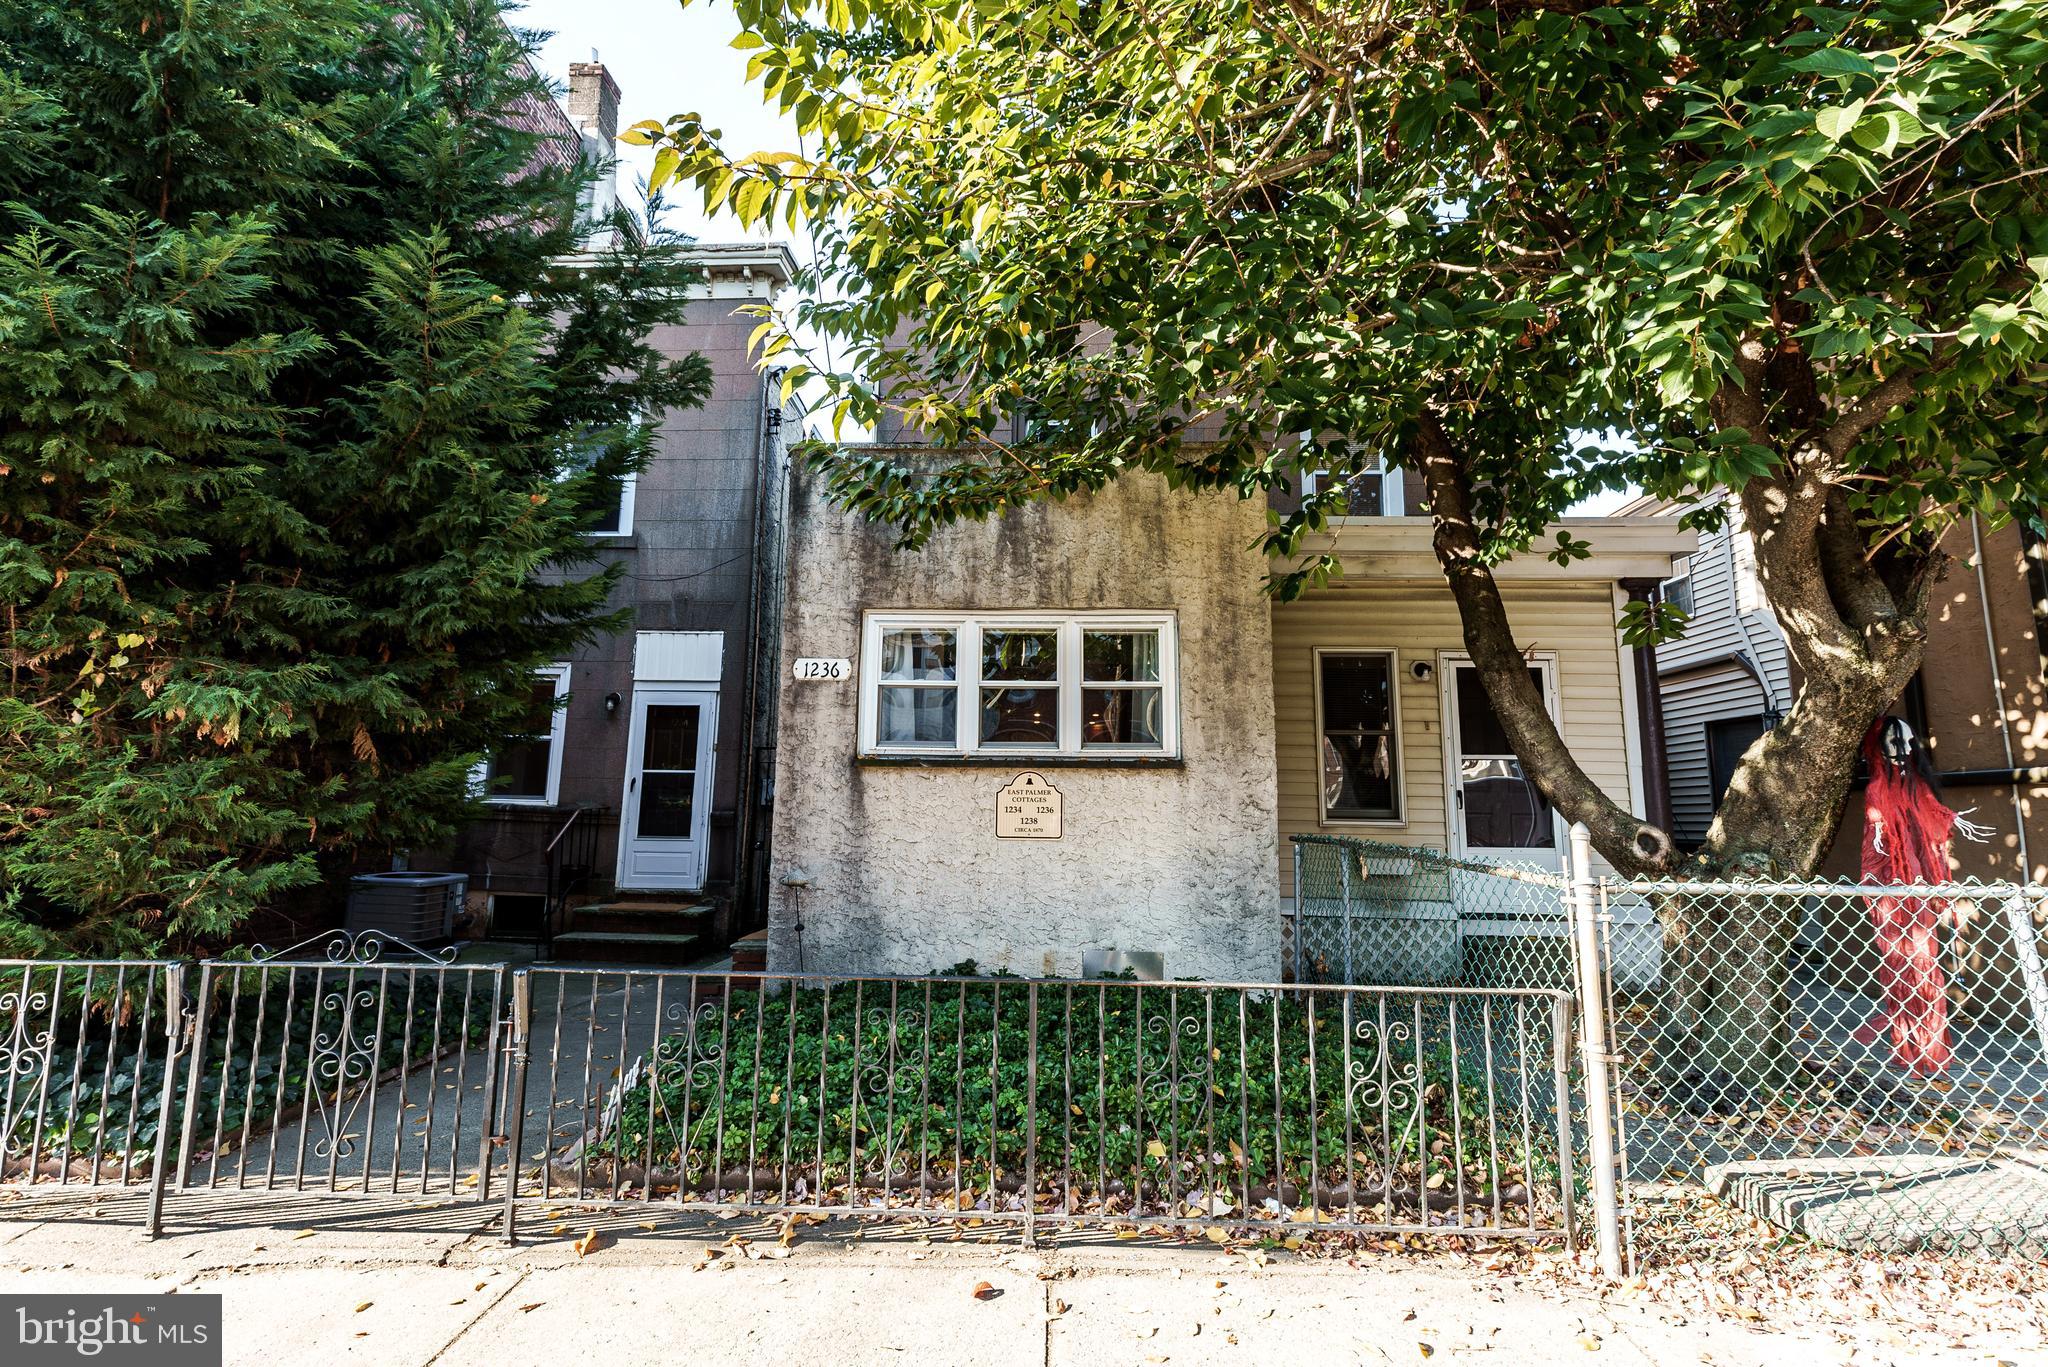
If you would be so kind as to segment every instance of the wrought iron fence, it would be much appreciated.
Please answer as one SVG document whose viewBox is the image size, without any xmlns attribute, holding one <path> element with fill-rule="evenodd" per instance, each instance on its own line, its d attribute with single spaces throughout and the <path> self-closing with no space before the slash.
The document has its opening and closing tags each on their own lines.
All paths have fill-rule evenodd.
<svg viewBox="0 0 2048 1367">
<path fill-rule="evenodd" d="M 183 964 L 155 961 L 12 961 L 0 961 L 0 1128 L 0 1184 L 99 1187 L 143 1186 L 162 1175 L 158 1158 L 167 1140 L 179 1055 Z"/>
<path fill-rule="evenodd" d="M 2040 929 L 2048 920 L 2048 889 L 2029 885 L 1876 886 L 1836 882 L 1605 882 L 1598 889 L 1607 928 L 1653 916 L 1663 935 L 1656 974 L 1621 974 L 1617 950 L 1607 952 L 1622 1147 L 1633 1178 L 1697 1177 L 1756 1212 L 1834 1244 L 1877 1249 L 1943 1248 L 2048 1256 L 2048 994 L 2039 947 Z"/>
<path fill-rule="evenodd" d="M 665 1201 L 705 1210 L 919 1217 L 1021 1225 L 1104 1223 L 1145 1227 L 1221 1226 L 1571 1237 L 1574 1138 L 1559 1099 L 1571 1089 L 1571 999 L 1561 991 L 1326 987 L 966 978 L 861 978 L 548 968 L 515 975 L 512 1088 L 526 1145 L 505 1194 L 508 1236 L 522 1201 Z"/>
<path fill-rule="evenodd" d="M 385 936 L 336 934 L 276 955 L 259 952 L 250 961 L 210 961 L 200 965 L 195 987 L 174 1188 L 278 1189 L 488 1196 L 503 1121 L 498 1049 L 505 1008 L 503 966 L 454 964 Z M 394 946 L 411 957 L 383 957 Z"/>
</svg>

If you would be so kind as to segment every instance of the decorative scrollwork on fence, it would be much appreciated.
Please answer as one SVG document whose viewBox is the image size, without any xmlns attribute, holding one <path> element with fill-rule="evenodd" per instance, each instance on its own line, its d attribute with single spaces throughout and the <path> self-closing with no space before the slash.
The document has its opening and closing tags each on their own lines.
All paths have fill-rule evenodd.
<svg viewBox="0 0 2048 1367">
<path fill-rule="evenodd" d="M 1352 1028 L 1354 1051 L 1347 1070 L 1346 1107 L 1360 1106 L 1389 1113 L 1403 1097 L 1418 1098 L 1422 1082 L 1417 1050 L 1409 1048 L 1403 1058 L 1399 1047 L 1414 1040 L 1413 1024 L 1403 1020 L 1390 1021 L 1383 1028 L 1378 1021 L 1368 1019 L 1355 1022 Z"/>
<path fill-rule="evenodd" d="M 46 1028 L 35 1032 L 28 1026 L 32 1017 L 46 1011 L 51 1004 L 48 992 L 34 990 L 25 982 L 20 989 L 0 996 L 0 1014 L 13 1013 L 13 1024 L 7 1040 L 0 1042 L 0 1077 L 36 1074 L 46 1067 L 52 1033 Z"/>
<path fill-rule="evenodd" d="M 1178 1065 L 1150 1075 L 1145 1079 L 1145 1088 L 1155 1101 L 1189 1103 L 1199 1100 L 1206 1094 L 1204 1061 L 1206 1052 L 1201 1043 L 1204 1033 L 1203 1021 L 1199 1016 L 1185 1015 L 1172 1022 L 1164 1013 L 1146 1018 L 1141 1027 L 1143 1033 L 1152 1037 L 1167 1054 L 1169 1064 L 1176 1057 L 1172 1036 L 1177 1029 L 1183 1043 L 1177 1054 Z"/>
<path fill-rule="evenodd" d="M 347 1130 L 367 1091 L 358 1085 L 376 1070 L 380 1029 L 380 992 L 366 987 L 355 990 L 351 1006 L 349 988 L 331 991 L 320 1004 L 323 1011 L 336 1013 L 338 1018 L 332 1031 L 316 1030 L 312 1038 L 309 1080 L 324 1134 L 315 1139 L 314 1152 L 320 1158 L 352 1156 L 356 1137 Z"/>
<path fill-rule="evenodd" d="M 923 1025 L 923 1016 L 918 1010 L 906 1008 L 893 1011 L 877 1007 L 867 1012 L 867 1026 L 862 1043 L 863 1056 L 860 1070 L 863 1092 L 870 1097 L 885 1097 L 892 1094 L 906 1100 L 915 1096 L 925 1076 L 922 1053 L 918 1046 Z"/>
<path fill-rule="evenodd" d="M 721 1002 L 708 1000 L 693 1004 L 687 1001 L 670 1002 L 663 1010 L 664 1020 L 675 1030 L 666 1034 L 657 1047 L 664 1072 L 674 1069 L 690 1072 L 697 1085 L 713 1084 L 725 1054 L 721 1025 L 723 1014 Z"/>
<path fill-rule="evenodd" d="M 451 944 L 438 950 L 428 950 L 396 936 L 377 930 L 352 931 L 338 928 L 275 951 L 261 945 L 251 946 L 251 957 L 256 962 L 265 963 L 289 960 L 319 960 L 338 965 L 366 965 L 380 961 L 386 950 L 417 956 L 431 962 L 445 965 L 455 962 L 460 946 Z"/>
</svg>

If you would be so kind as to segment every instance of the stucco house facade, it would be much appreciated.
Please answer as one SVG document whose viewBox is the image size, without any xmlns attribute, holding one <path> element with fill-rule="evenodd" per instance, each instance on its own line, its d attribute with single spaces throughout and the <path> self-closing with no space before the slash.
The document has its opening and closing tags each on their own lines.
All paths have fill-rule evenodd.
<svg viewBox="0 0 2048 1367">
<path fill-rule="evenodd" d="M 1096 495 L 1032 505 L 938 531 L 921 551 L 896 550 L 894 533 L 831 506 L 809 472 L 797 472 L 791 500 L 768 955 L 773 972 L 926 973 L 971 961 L 979 970 L 1064 977 L 1128 965 L 1170 978 L 1272 982 L 1281 974 L 1282 919 L 1296 896 L 1291 836 L 1326 832 L 1556 868 L 1566 841 L 1562 824 L 1523 778 L 1463 652 L 1460 625 L 1412 490 L 1392 473 L 1303 554 L 1337 551 L 1344 575 L 1290 603 L 1265 592 L 1272 566 L 1256 548 L 1268 506 L 1129 475 Z M 1589 518 L 1568 524 L 1593 555 L 1568 567 L 1520 556 L 1498 570 L 1519 638 L 1575 753 L 1617 800 L 1646 812 L 1645 703 L 1635 658 L 1616 633 L 1626 583 L 1664 579 L 1695 539 L 1666 518 Z"/>
</svg>

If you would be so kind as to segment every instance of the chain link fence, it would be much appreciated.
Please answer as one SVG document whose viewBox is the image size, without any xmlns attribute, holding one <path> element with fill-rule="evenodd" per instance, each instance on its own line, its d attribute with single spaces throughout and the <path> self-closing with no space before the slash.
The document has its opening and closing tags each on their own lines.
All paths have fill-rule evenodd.
<svg viewBox="0 0 2048 1367">
<path fill-rule="evenodd" d="M 1567 881 L 1561 873 L 1528 865 L 1458 859 L 1437 851 L 1348 837 L 1294 836 L 1296 897 L 1283 922 L 1283 965 L 1295 982 L 1571 990 L 1574 986 L 1570 924 L 1565 899 Z"/>
<path fill-rule="evenodd" d="M 1599 884 L 1622 1153 L 1635 1182 L 1694 1177 L 1750 1212 L 1837 1246 L 1883 1251 L 1936 1250 L 2048 1256 L 2048 992 L 2038 948 L 2048 889 L 2023 885 L 1878 886 L 1829 882 L 1755 883 L 1609 881 Z M 1626 974 L 1615 932 L 1650 920 L 1662 931 L 1657 972 Z"/>
<path fill-rule="evenodd" d="M 1963 883 L 1898 887 L 1818 880 L 1790 882 L 1633 881 L 1596 875 L 1584 833 L 1575 831 L 1566 873 L 1460 859 L 1429 851 L 1342 837 L 1296 837 L 1296 900 L 1286 917 L 1283 960 L 1294 980 L 1563 989 L 1580 994 L 1580 1044 L 1591 1069 L 1565 1093 L 1588 1187 L 1612 1173 L 1621 1200 L 1661 1181 L 1699 1182 L 1751 1214 L 1835 1246 L 1876 1251 L 1961 1251 L 2048 1257 L 2048 984 L 2039 947 L 2048 918 L 2048 889 L 2030 885 Z"/>
</svg>

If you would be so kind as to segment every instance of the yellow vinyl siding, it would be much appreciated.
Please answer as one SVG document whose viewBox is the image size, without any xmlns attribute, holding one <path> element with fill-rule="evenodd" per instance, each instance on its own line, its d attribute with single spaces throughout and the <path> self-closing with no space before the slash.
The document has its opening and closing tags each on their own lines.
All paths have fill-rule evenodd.
<svg viewBox="0 0 2048 1367">
<path fill-rule="evenodd" d="M 1446 808 L 1440 674 L 1419 683 L 1409 671 L 1413 661 L 1464 650 L 1457 608 L 1442 583 L 1375 583 L 1367 587 L 1326 589 L 1274 607 L 1273 628 L 1281 893 L 1293 896 L 1292 835 L 1321 832 L 1447 849 L 1449 836 Z M 1611 586 L 1600 582 L 1502 586 L 1519 647 L 1554 654 L 1564 738 L 1587 773 L 1622 804 L 1630 804 L 1629 762 Z M 1404 820 L 1398 824 L 1338 822 L 1321 825 L 1314 655 L 1317 649 L 1393 649 L 1401 719 L 1400 748 Z"/>
</svg>

